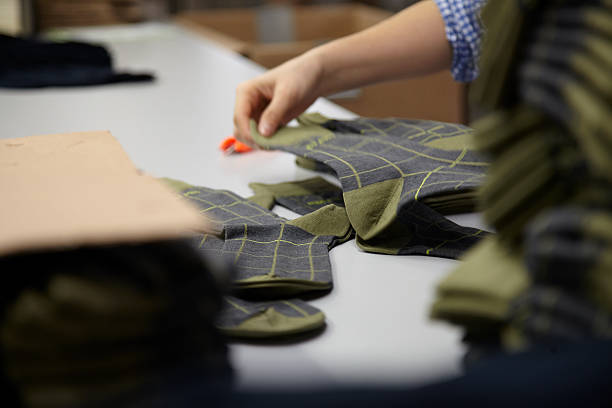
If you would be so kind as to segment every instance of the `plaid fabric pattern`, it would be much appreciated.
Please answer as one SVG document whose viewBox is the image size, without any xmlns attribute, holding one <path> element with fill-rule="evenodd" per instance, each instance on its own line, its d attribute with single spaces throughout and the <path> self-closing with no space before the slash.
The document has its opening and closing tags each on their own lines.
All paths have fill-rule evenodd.
<svg viewBox="0 0 612 408">
<path fill-rule="evenodd" d="M 204 234 L 197 239 L 197 246 L 211 256 L 221 256 L 236 267 L 235 288 L 266 286 L 302 286 L 304 290 L 331 289 L 331 267 L 328 255 L 329 247 L 335 237 L 313 235 L 295 226 L 288 224 L 286 220 L 252 202 L 228 191 L 211 189 L 204 187 L 190 187 L 180 193 L 199 207 L 201 213 L 222 225 L 224 237 L 220 238 L 210 234 Z"/>
<path fill-rule="evenodd" d="M 478 63 L 480 54 L 482 27 L 479 17 L 480 10 L 487 0 L 435 0 L 445 23 L 445 29 L 447 38 L 453 49 L 453 56 L 451 72 L 453 76 L 457 81 L 464 82 L 468 82 L 472 81 L 477 77 L 479 72 Z"/>
<path fill-rule="evenodd" d="M 358 246 L 367 251 L 394 254 L 417 254 L 455 258 L 484 235 L 483 231 L 457 225 L 422 203 L 426 198 L 470 192 L 482 182 L 488 164 L 486 160 L 466 147 L 466 140 L 473 134 L 470 128 L 461 125 L 430 121 L 393 119 L 381 120 L 363 118 L 355 121 L 337 121 L 316 114 L 301 116 L 298 120 L 302 126 L 297 128 L 284 128 L 271 138 L 263 138 L 253 129 L 254 138 L 260 146 L 288 151 L 332 168 L 341 183 L 348 217 L 355 230 Z M 442 149 L 458 139 L 459 148 Z"/>
<path fill-rule="evenodd" d="M 228 336 L 242 338 L 267 338 L 275 336 L 283 336 L 301 333 L 321 328 L 325 325 L 325 319 L 323 313 L 318 309 L 299 299 L 278 300 L 270 301 L 251 301 L 227 295 L 224 299 L 224 305 L 217 321 L 217 326 L 222 333 Z"/>
</svg>

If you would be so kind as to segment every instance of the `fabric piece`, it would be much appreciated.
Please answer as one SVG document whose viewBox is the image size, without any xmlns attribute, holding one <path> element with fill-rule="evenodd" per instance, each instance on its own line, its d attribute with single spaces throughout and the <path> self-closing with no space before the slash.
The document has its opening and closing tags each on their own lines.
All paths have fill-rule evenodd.
<svg viewBox="0 0 612 408">
<path fill-rule="evenodd" d="M 491 236 L 481 242 L 468 253 L 461 264 L 438 284 L 436 299 L 430 312 L 433 318 L 446 320 L 465 327 L 482 330 L 488 325 L 497 326 L 510 320 L 510 314 L 511 302 L 526 290 L 530 282 L 528 274 L 519 257 L 502 245 L 496 238 Z"/>
<path fill-rule="evenodd" d="M 221 256 L 235 267 L 236 273 L 233 283 L 234 291 L 258 292 L 269 296 L 284 297 L 307 291 L 326 291 L 332 288 L 331 268 L 328 251 L 337 238 L 332 235 L 314 235 L 250 201 L 228 191 L 191 186 L 180 190 L 181 195 L 199 207 L 202 214 L 222 226 L 222 237 L 204 233 L 194 244 L 210 256 Z"/>
<path fill-rule="evenodd" d="M 612 276 L 611 267 L 612 193 L 610 137 L 612 133 L 612 85 L 609 74 L 612 69 L 612 5 L 609 1 L 535 0 L 527 2 L 489 2 L 482 15 L 489 30 L 483 52 L 481 76 L 471 89 L 471 101 L 492 112 L 476 123 L 475 145 L 491 156 L 492 161 L 487 179 L 480 192 L 483 216 L 498 232 L 496 245 L 480 246 L 466 256 L 466 263 L 453 272 L 441 285 L 465 286 L 460 304 L 452 305 L 450 293 L 441 289 L 432 310 L 434 316 L 462 325 L 468 333 L 493 331 L 507 350 L 526 348 L 541 343 L 557 345 L 564 342 L 610 337 Z M 507 276 L 522 276 L 522 284 L 502 297 L 495 317 L 496 325 L 483 320 L 485 304 L 482 300 L 482 282 L 496 275 L 501 268 Z M 470 280 L 465 266 L 487 272 L 489 276 L 478 281 Z M 472 322 L 473 315 L 481 316 L 480 321 Z M 490 281 L 491 289 L 497 282 Z M 463 307 L 469 302 L 471 309 Z"/>
<path fill-rule="evenodd" d="M 453 58 L 451 68 L 451 72 L 456 81 L 463 82 L 469 82 L 474 80 L 479 74 L 478 64 L 481 51 L 481 39 L 483 28 L 480 19 L 480 10 L 486 2 L 485 0 L 434 0 L 442 16 L 445 26 L 446 36 L 453 49 Z"/>
<path fill-rule="evenodd" d="M 217 326 L 221 332 L 227 336 L 235 338 L 254 338 L 267 339 L 300 334 L 322 328 L 325 324 L 325 316 L 320 310 L 299 299 L 282 300 L 262 302 L 256 302 L 229 296 L 224 299 L 224 306 L 217 322 Z"/>
<path fill-rule="evenodd" d="M 444 150 L 427 146 L 428 143 L 447 138 L 455 138 L 472 132 L 464 126 L 428 121 L 395 120 L 391 122 L 368 120 L 352 122 L 332 121 L 320 115 L 304 115 L 299 118 L 301 127 L 280 129 L 271 139 L 260 136 L 253 122 L 251 128 L 254 140 L 263 148 L 285 150 L 305 158 L 318 161 L 332 168 L 341 182 L 347 215 L 355 231 L 358 245 L 366 251 L 391 254 L 419 254 L 455 258 L 485 234 L 482 230 L 458 226 L 420 202 L 427 197 L 439 197 L 446 193 L 455 194 L 465 189 L 471 191 L 478 186 L 488 163 L 465 147 L 460 150 Z M 357 133 L 356 126 L 363 126 Z"/>
<path fill-rule="evenodd" d="M 113 70 L 111 57 L 108 51 L 101 46 L 77 42 L 56 43 L 33 39 L 17 38 L 4 35 L 0 35 L 0 52 L 3 56 L 0 66 L 0 87 L 17 88 L 37 88 L 51 86 L 74 86 L 97 85 L 124 82 L 151 82 L 154 78 L 150 73 L 141 73 L 137 74 L 117 72 Z"/>
<path fill-rule="evenodd" d="M 254 201 L 266 208 L 271 209 L 274 203 L 278 204 L 298 214 L 303 215 L 308 214 L 329 204 L 334 204 L 338 206 L 344 206 L 342 195 L 342 189 L 320 177 L 317 177 L 304 180 L 273 184 L 255 183 L 249 183 L 249 187 L 253 190 L 254 196 L 249 198 L 250 201 Z"/>
<path fill-rule="evenodd" d="M 63 407 L 84 406 L 162 380 L 174 370 L 189 366 L 204 379 L 213 375 L 221 381 L 228 381 L 230 372 L 225 346 L 214 325 L 221 305 L 220 289 L 201 256 L 185 240 L 152 243 L 79 248 L 74 250 L 7 256 L 0 258 L 0 269 L 20 278 L 12 280 L 12 285 L 3 285 L 3 311 L 0 323 L 0 339 L 3 373 L 12 382 L 27 406 Z"/>
</svg>

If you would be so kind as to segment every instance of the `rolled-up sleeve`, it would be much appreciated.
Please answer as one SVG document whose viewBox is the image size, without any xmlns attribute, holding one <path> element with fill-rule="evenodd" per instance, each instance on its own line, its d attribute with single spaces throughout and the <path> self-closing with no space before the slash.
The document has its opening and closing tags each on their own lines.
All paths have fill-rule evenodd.
<svg viewBox="0 0 612 408">
<path fill-rule="evenodd" d="M 453 56 L 451 72 L 455 80 L 462 82 L 469 82 L 473 80 L 477 77 L 479 72 L 478 63 L 480 55 L 481 43 L 481 36 L 483 28 L 480 19 L 480 10 L 487 0 L 434 0 L 438 7 L 445 23 L 446 36 L 452 47 L 453 51 Z"/>
</svg>

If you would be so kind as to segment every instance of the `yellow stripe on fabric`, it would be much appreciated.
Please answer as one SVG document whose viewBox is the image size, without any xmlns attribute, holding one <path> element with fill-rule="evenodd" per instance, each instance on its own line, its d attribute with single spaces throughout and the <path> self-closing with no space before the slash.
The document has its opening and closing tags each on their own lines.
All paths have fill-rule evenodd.
<svg viewBox="0 0 612 408">
<path fill-rule="evenodd" d="M 476 236 L 482 233 L 483 232 L 482 230 L 478 230 L 478 231 L 472 234 L 463 236 L 459 238 L 451 240 L 446 240 L 435 247 L 430 248 L 426 250 L 426 254 L 429 255 L 431 251 L 438 249 L 448 243 L 457 241 L 470 237 Z"/>
<path fill-rule="evenodd" d="M 271 268 L 270 273 L 267 275 L 271 276 L 274 276 L 276 265 L 278 249 L 279 248 L 284 229 L 286 224 L 283 223 L 282 225 L 281 223 L 281 227 L 277 241 L 277 243 L 274 250 L 272 267 Z"/>
<path fill-rule="evenodd" d="M 360 178 L 359 177 L 358 173 L 354 167 L 349 163 L 341 158 L 335 155 L 328 152 L 313 149 L 311 151 L 327 155 L 339 161 L 344 164 L 352 170 L 357 182 L 358 186 L 358 189 L 362 187 Z"/>
<path fill-rule="evenodd" d="M 237 262 L 239 257 L 241 254 L 244 247 L 247 236 L 247 224 L 243 224 L 244 228 L 243 236 L 241 245 L 235 257 L 234 262 L 235 263 Z"/>
<path fill-rule="evenodd" d="M 289 301 L 283 301 L 281 302 L 287 305 L 296 311 L 301 314 L 305 317 L 309 316 L 308 315 L 303 309 L 298 306 L 294 304 Z"/>
<path fill-rule="evenodd" d="M 246 309 L 242 307 L 236 303 L 227 298 L 224 299 L 229 303 L 235 308 L 245 313 L 246 314 L 250 314 L 250 312 Z"/>
<path fill-rule="evenodd" d="M 308 255 L 310 267 L 310 272 L 311 270 L 310 276 L 310 280 L 314 280 L 314 269 L 312 253 L 312 245 L 318 237 L 319 236 L 315 236 L 310 242 L 309 244 L 308 251 Z"/>
<path fill-rule="evenodd" d="M 431 175 L 432 174 L 445 167 L 446 166 L 439 166 L 439 167 L 431 171 L 425 176 L 415 194 L 414 199 L 416 200 L 418 199 L 418 195 L 423 187 L 426 181 Z"/>
</svg>

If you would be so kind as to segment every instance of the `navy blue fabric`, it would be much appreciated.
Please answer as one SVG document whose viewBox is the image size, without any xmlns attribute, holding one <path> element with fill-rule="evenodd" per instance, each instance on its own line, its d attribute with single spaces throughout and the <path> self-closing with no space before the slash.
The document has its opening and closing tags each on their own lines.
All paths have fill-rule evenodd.
<svg viewBox="0 0 612 408">
<path fill-rule="evenodd" d="M 0 35 L 0 87 L 13 88 L 36 88 L 52 86 L 76 86 L 97 85 L 122 82 L 136 82 L 151 81 L 155 78 L 150 73 L 118 73 L 113 70 L 111 54 L 102 46 L 76 42 L 53 43 L 35 39 L 18 38 L 4 35 Z"/>
</svg>

